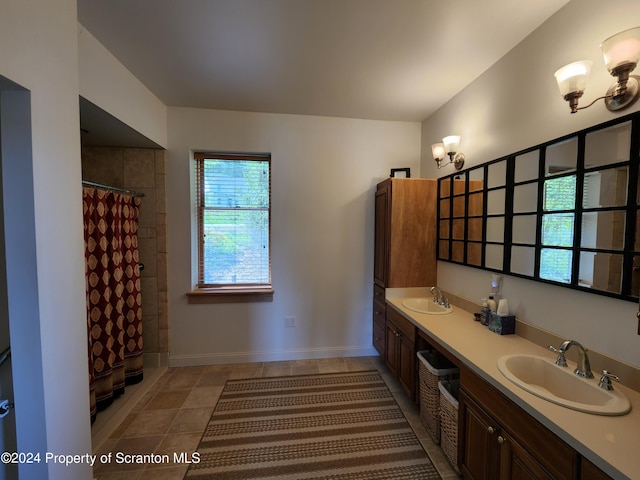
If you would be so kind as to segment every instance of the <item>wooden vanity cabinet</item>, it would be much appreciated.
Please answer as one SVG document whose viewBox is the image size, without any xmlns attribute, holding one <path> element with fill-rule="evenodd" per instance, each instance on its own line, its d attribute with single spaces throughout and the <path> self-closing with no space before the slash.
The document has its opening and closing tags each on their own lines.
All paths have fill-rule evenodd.
<svg viewBox="0 0 640 480">
<path fill-rule="evenodd" d="M 497 479 L 534 480 L 578 480 L 580 455 L 572 448 L 490 385 L 464 366 L 461 370 L 461 385 L 459 397 L 459 431 L 458 454 L 461 472 L 467 480 L 493 480 Z"/>
<path fill-rule="evenodd" d="M 597 467 L 593 463 L 586 459 L 587 458 L 582 457 L 581 466 L 581 473 L 580 480 L 612 480 L 612 478 Z"/>
<path fill-rule="evenodd" d="M 417 330 L 416 327 L 393 308 L 387 308 L 386 324 L 385 361 L 389 369 L 399 382 L 409 397 L 415 401 L 416 387 L 416 350 L 415 346 Z"/>
</svg>

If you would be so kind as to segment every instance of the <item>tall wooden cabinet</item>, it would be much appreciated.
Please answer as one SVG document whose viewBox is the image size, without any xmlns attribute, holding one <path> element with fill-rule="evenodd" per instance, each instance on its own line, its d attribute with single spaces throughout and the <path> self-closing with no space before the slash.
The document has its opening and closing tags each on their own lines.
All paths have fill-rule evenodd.
<svg viewBox="0 0 640 480">
<path fill-rule="evenodd" d="M 375 232 L 374 283 L 383 288 L 429 286 L 436 283 L 436 239 L 437 181 L 429 179 L 406 179 L 390 178 L 377 185 L 375 196 Z"/>
<path fill-rule="evenodd" d="M 390 178 L 377 185 L 375 196 L 374 275 L 373 310 L 373 345 L 390 368 L 400 379 L 403 386 L 411 398 L 415 395 L 415 328 L 408 322 L 413 332 L 401 324 L 401 319 L 388 319 L 385 301 L 385 289 L 399 287 L 422 287 L 436 285 L 436 237 L 437 181 L 428 179 L 410 179 Z"/>
</svg>

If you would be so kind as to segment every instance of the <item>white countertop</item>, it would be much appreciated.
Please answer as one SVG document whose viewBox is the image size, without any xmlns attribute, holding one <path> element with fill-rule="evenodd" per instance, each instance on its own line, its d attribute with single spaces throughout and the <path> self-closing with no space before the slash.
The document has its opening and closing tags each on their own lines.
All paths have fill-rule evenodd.
<svg viewBox="0 0 640 480">
<path fill-rule="evenodd" d="M 585 457 L 609 475 L 616 479 L 623 478 L 640 479 L 640 393 L 617 383 L 613 386 L 626 395 L 632 406 L 628 414 L 620 416 L 604 416 L 585 413 L 560 406 L 538 397 L 522 389 L 505 378 L 497 367 L 497 359 L 503 355 L 520 353 L 543 356 L 555 361 L 555 354 L 517 335 L 497 335 L 473 319 L 473 314 L 454 306 L 452 313 L 444 315 L 428 315 L 409 310 L 402 305 L 403 298 L 418 295 L 406 293 L 415 289 L 387 289 L 386 301 L 410 321 L 457 357 L 469 368 L 492 385 Z M 568 362 L 571 369 L 576 365 Z"/>
</svg>

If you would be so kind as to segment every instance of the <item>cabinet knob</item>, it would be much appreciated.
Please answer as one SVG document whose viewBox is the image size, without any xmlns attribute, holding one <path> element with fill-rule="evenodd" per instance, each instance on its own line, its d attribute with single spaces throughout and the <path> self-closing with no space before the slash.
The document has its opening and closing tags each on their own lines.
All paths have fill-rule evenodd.
<svg viewBox="0 0 640 480">
<path fill-rule="evenodd" d="M 504 444 L 506 440 L 502 436 L 498 436 L 498 442 L 500 445 Z"/>
<path fill-rule="evenodd" d="M 495 430 L 494 429 L 493 427 L 489 426 L 488 428 L 488 432 L 489 434 L 493 434 Z"/>
</svg>

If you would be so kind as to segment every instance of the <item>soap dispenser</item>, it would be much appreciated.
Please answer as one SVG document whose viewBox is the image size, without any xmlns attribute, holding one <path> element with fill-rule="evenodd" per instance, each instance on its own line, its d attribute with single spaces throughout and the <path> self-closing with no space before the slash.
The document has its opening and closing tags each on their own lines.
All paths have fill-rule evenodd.
<svg viewBox="0 0 640 480">
<path fill-rule="evenodd" d="M 481 320 L 480 320 L 482 325 L 487 326 L 489 322 L 490 318 L 490 310 L 488 305 L 488 301 L 485 297 L 482 300 Z"/>
</svg>

